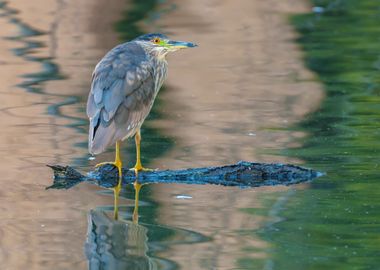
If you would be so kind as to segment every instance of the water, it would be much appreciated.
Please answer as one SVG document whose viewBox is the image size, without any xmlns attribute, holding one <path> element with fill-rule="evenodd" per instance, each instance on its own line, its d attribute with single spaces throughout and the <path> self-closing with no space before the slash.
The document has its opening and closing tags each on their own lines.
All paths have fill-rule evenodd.
<svg viewBox="0 0 380 270">
<path fill-rule="evenodd" d="M 379 123 L 378 28 L 375 23 L 379 13 L 377 1 L 315 1 L 313 5 L 324 10 L 314 14 L 306 1 L 241 1 L 237 2 L 173 1 L 41 1 L 12 0 L 0 3 L 0 68 L 1 72 L 0 111 L 2 128 L 0 139 L 2 188 L 0 192 L 0 269 L 84 269 L 107 265 L 112 269 L 378 269 L 379 195 L 375 186 L 378 178 Z M 140 195 L 140 224 L 131 223 L 133 191 L 125 189 L 121 203 L 121 221 L 115 222 L 102 212 L 112 215 L 112 192 L 85 183 L 66 191 L 44 190 L 51 182 L 51 174 L 45 163 L 69 164 L 87 172 L 98 162 L 113 159 L 113 149 L 91 161 L 87 152 L 87 122 L 84 109 L 93 67 L 105 52 L 121 41 L 149 31 L 163 31 L 176 39 L 197 42 L 201 47 L 169 56 L 169 77 L 142 131 L 143 165 L 152 168 L 182 168 L 225 164 L 243 160 L 290 162 L 328 172 L 326 176 L 312 183 L 289 187 L 275 187 L 244 190 L 212 186 L 154 185 L 144 187 Z M 133 141 L 124 144 L 123 157 L 129 167 L 135 161 Z M 306 14 L 289 16 L 289 12 Z"/>
<path fill-rule="evenodd" d="M 288 204 L 288 209 L 280 214 L 287 221 L 278 224 L 262 232 L 263 237 L 272 241 L 276 246 L 272 251 L 274 255 L 273 264 L 280 269 L 379 269 L 379 243 L 380 205 L 379 192 L 376 186 L 379 179 L 379 143 L 380 125 L 378 119 L 380 113 L 379 98 L 379 46 L 377 37 L 380 31 L 376 26 L 376 22 L 380 15 L 379 5 L 378 1 L 313 1 L 317 5 L 323 5 L 325 9 L 324 15 L 301 15 L 293 17 L 292 21 L 302 35 L 299 40 L 306 53 L 306 62 L 309 68 L 317 73 L 326 90 L 326 98 L 318 110 L 304 119 L 297 129 L 312 132 L 305 140 L 301 148 L 283 151 L 284 153 L 298 157 L 314 168 L 323 168 L 328 173 L 328 177 L 312 183 L 309 190 L 297 196 Z M 295 259 L 289 260 L 289 255 Z"/>
</svg>

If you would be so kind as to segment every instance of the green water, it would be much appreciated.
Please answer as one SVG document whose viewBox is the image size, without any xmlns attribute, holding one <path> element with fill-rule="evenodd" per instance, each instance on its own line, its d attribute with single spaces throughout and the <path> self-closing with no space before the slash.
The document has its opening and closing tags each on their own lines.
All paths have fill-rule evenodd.
<svg viewBox="0 0 380 270">
<path fill-rule="evenodd" d="M 291 197 L 279 215 L 282 221 L 271 225 L 261 231 L 260 235 L 272 244 L 269 250 L 271 257 L 266 263 L 273 269 L 380 269 L 380 191 L 379 187 L 380 111 L 380 2 L 376 0 L 348 0 L 344 1 L 313 1 L 313 5 L 324 7 L 325 11 L 321 14 L 305 14 L 292 17 L 291 21 L 300 34 L 298 42 L 304 51 L 306 65 L 313 71 L 324 86 L 326 97 L 318 110 L 293 129 L 305 131 L 309 134 L 303 141 L 302 148 L 283 150 L 283 154 L 299 158 L 305 161 L 307 166 L 326 171 L 327 176 L 312 183 L 310 188 Z"/>
</svg>

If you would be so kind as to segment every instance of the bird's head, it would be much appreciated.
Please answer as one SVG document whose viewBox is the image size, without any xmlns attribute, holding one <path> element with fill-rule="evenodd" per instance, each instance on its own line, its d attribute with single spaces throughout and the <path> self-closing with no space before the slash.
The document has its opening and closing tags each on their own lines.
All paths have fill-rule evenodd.
<svg viewBox="0 0 380 270">
<path fill-rule="evenodd" d="M 193 43 L 187 42 L 170 40 L 168 37 L 162 34 L 158 33 L 150 33 L 152 34 L 147 34 L 140 36 L 133 41 L 135 41 L 139 42 L 145 49 L 154 54 L 157 56 L 162 57 L 166 56 L 167 53 L 176 51 L 182 49 L 194 47 L 198 46 L 197 45 Z"/>
</svg>

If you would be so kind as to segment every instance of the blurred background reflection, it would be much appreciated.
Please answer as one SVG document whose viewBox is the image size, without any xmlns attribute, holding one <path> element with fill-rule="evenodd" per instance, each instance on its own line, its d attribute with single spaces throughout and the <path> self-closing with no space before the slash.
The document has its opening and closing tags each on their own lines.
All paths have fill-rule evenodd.
<svg viewBox="0 0 380 270">
<path fill-rule="evenodd" d="M 330 269 L 339 262 L 351 258 L 353 266 L 369 267 L 373 259 L 375 243 L 372 226 L 379 222 L 369 218 L 361 225 L 362 216 L 375 211 L 368 205 L 378 206 L 379 200 L 372 185 L 378 179 L 376 157 L 378 127 L 375 120 L 379 112 L 373 104 L 378 104 L 378 76 L 368 71 L 378 71 L 378 47 L 372 37 L 379 34 L 370 18 L 376 17 L 376 1 L 315 1 L 319 5 L 318 14 L 312 14 L 311 2 L 304 0 L 267 1 L 253 0 L 224 1 L 178 0 L 119 1 L 115 0 L 18 0 L 0 1 L 0 120 L 1 181 L 3 187 L 0 191 L 0 264 L 3 269 L 284 269 L 310 269 L 322 265 Z M 133 205 L 133 193 L 130 188 L 124 191 L 120 209 L 121 221 L 115 222 L 107 216 L 112 211 L 113 193 L 84 183 L 68 191 L 44 190 L 51 182 L 51 172 L 44 165 L 48 163 L 70 164 L 84 171 L 90 170 L 95 163 L 113 159 L 113 149 L 89 162 L 87 150 L 87 123 L 85 108 L 92 70 L 101 57 L 116 44 L 131 39 L 140 34 L 153 31 L 163 32 L 174 39 L 192 41 L 200 45 L 196 50 L 184 51 L 169 59 L 169 76 L 143 129 L 142 160 L 144 165 L 151 168 L 183 168 L 234 163 L 240 160 L 299 163 L 329 172 L 328 176 L 311 185 L 240 190 L 235 188 L 208 186 L 152 185 L 143 188 L 140 198 L 140 225 L 130 222 Z M 133 141 L 124 144 L 123 159 L 131 167 L 135 161 Z M 361 232 L 372 236 L 364 239 L 353 228 L 340 235 L 341 228 L 332 225 L 339 224 L 360 224 Z M 359 28 L 342 26 L 346 20 L 361 22 Z M 364 258 L 371 257 L 368 264 L 353 259 L 359 252 Z M 341 29 L 335 41 L 329 29 Z M 340 170 L 351 164 L 344 177 L 340 176 Z M 346 215 L 353 209 L 359 209 L 360 215 Z M 308 254 L 302 259 L 288 260 L 299 255 Z M 323 244 L 323 239 L 328 239 L 328 249 Z M 346 147 L 359 143 L 359 148 Z M 369 54 L 362 59 L 364 50 Z M 356 176 L 368 174 L 368 178 Z M 356 163 L 369 165 L 361 167 Z"/>
<path fill-rule="evenodd" d="M 175 168 L 214 165 L 242 160 L 277 161 L 295 161 L 269 152 L 297 142 L 293 139 L 303 137 L 303 133 L 290 131 L 285 128 L 316 108 L 322 95 L 318 85 L 310 80 L 313 76 L 303 66 L 299 49 L 291 40 L 296 35 L 284 18 L 288 13 L 306 11 L 307 5 L 302 1 L 279 4 L 274 1 L 205 2 L 201 1 L 79 1 L 63 0 L 37 1 L 14 0 L 0 3 L 0 29 L 1 75 L 1 108 L 2 130 L 0 137 L 2 183 L 8 188 L 1 190 L 0 263 L 10 269 L 82 269 L 87 265 L 83 250 L 85 240 L 87 211 L 102 205 L 101 210 L 112 210 L 112 193 L 89 185 L 81 185 L 67 192 L 57 191 L 44 192 L 44 187 L 50 183 L 51 174 L 43 165 L 49 163 L 71 164 L 88 171 L 96 162 L 112 159 L 112 150 L 89 163 L 87 151 L 87 122 L 84 111 L 92 70 L 99 59 L 116 44 L 145 32 L 161 31 L 176 39 L 191 40 L 201 45 L 195 52 L 183 52 L 169 59 L 170 69 L 168 79 L 143 130 L 143 163 L 150 167 Z M 158 257 L 168 258 L 183 269 L 219 267 L 230 268 L 234 266 L 237 254 L 245 253 L 242 247 L 251 246 L 258 250 L 249 257 L 265 258 L 267 243 L 255 236 L 249 238 L 235 231 L 258 228 L 263 219 L 259 217 L 252 218 L 239 208 L 263 207 L 256 193 L 272 195 L 287 189 L 234 190 L 218 187 L 186 187 L 178 185 L 157 185 L 143 189 L 140 213 L 142 222 L 161 225 L 152 230 L 152 240 L 161 243 L 180 236 L 165 227 L 187 228 L 214 239 L 194 245 L 190 244 L 155 251 Z M 122 202 L 126 221 L 130 216 L 133 193 L 128 189 Z M 124 159 L 131 165 L 134 161 L 133 142 L 124 149 Z M 186 194 L 193 199 L 176 199 L 177 194 Z"/>
</svg>

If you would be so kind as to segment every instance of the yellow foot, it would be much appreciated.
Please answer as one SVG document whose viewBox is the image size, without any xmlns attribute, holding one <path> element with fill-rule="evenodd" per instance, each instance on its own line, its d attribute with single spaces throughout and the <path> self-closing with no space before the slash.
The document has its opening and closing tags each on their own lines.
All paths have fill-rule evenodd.
<svg viewBox="0 0 380 270">
<path fill-rule="evenodd" d="M 109 165 L 113 165 L 117 167 L 118 167 L 118 166 L 117 162 L 101 162 L 103 163 L 99 163 L 95 165 L 96 168 L 106 165 L 111 164 Z"/>
<path fill-rule="evenodd" d="M 139 174 L 137 173 L 143 171 L 146 172 L 150 172 L 154 171 L 154 169 L 144 168 L 140 168 L 142 169 L 136 168 L 135 167 L 133 168 L 129 169 L 135 171 L 136 174 Z"/>
<path fill-rule="evenodd" d="M 137 173 L 139 171 L 154 171 L 154 169 L 144 168 L 141 164 L 137 164 L 131 169 L 133 170 Z"/>
<path fill-rule="evenodd" d="M 121 161 L 116 161 L 114 162 L 105 162 L 99 163 L 95 165 L 95 168 L 98 168 L 102 166 L 107 165 L 109 164 L 114 166 L 118 169 L 119 175 L 120 178 L 122 175 L 122 165 Z"/>
</svg>

